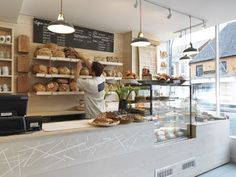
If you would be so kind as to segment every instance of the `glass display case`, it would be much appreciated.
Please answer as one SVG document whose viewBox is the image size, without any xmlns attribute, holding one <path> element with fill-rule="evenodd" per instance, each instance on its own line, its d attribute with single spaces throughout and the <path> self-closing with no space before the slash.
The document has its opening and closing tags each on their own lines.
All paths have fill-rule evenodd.
<svg viewBox="0 0 236 177">
<path fill-rule="evenodd" d="M 158 81 L 141 81 L 140 89 L 138 91 L 135 95 L 134 102 L 133 100 L 132 108 L 139 109 L 145 111 L 145 116 L 150 117 L 150 120 L 153 120 L 155 125 L 155 129 L 154 131 L 156 139 L 156 142 L 163 142 L 181 139 L 191 137 L 192 132 L 191 129 L 192 120 L 191 105 L 191 87 L 188 85 L 183 85 L 180 83 L 162 83 Z"/>
</svg>

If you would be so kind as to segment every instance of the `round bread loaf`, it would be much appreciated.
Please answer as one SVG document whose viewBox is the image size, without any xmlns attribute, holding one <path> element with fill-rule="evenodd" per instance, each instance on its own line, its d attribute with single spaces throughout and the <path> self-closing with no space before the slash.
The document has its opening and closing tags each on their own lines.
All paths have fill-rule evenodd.
<svg viewBox="0 0 236 177">
<path fill-rule="evenodd" d="M 60 57 L 65 58 L 65 53 L 63 51 L 57 50 L 53 50 L 52 52 L 52 56 L 55 57 Z"/>
<path fill-rule="evenodd" d="M 79 91 L 79 89 L 78 85 L 76 81 L 71 81 L 69 85 L 70 86 L 70 90 L 73 91 Z"/>
<path fill-rule="evenodd" d="M 37 83 L 33 85 L 33 91 L 38 92 L 45 92 L 46 90 L 46 88 L 44 84 L 42 83 Z"/>
<path fill-rule="evenodd" d="M 58 74 L 58 69 L 55 67 L 48 67 L 48 73 L 51 74 Z"/>
<path fill-rule="evenodd" d="M 58 49 L 58 45 L 57 45 L 53 43 L 47 43 L 49 44 L 45 44 L 44 47 L 49 49 L 52 50 L 57 50 Z"/>
<path fill-rule="evenodd" d="M 41 73 L 42 74 L 47 74 L 47 67 L 45 65 L 39 64 L 35 64 L 34 66 L 33 64 L 33 69 L 32 70 L 33 74 Z"/>
<path fill-rule="evenodd" d="M 37 55 L 46 56 L 51 56 L 52 54 L 50 49 L 46 48 L 43 48 L 39 49 L 36 53 L 36 57 Z"/>
<path fill-rule="evenodd" d="M 83 67 L 80 72 L 80 75 L 83 75 L 88 76 L 89 74 L 89 69 L 87 67 Z"/>
<path fill-rule="evenodd" d="M 57 82 L 50 82 L 46 84 L 46 91 L 55 92 L 58 90 L 59 86 Z"/>
<path fill-rule="evenodd" d="M 59 91 L 64 92 L 69 92 L 70 90 L 69 84 L 59 84 Z"/>
<path fill-rule="evenodd" d="M 65 66 L 62 66 L 58 67 L 58 70 L 59 74 L 69 75 L 70 73 L 70 69 Z"/>
</svg>

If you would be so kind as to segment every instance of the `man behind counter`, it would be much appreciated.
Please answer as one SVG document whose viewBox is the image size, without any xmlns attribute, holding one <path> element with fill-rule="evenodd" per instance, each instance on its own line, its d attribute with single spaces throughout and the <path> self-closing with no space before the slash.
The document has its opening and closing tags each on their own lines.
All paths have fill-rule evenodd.
<svg viewBox="0 0 236 177">
<path fill-rule="evenodd" d="M 105 112 L 105 102 L 104 98 L 105 94 L 105 79 L 101 74 L 103 73 L 103 69 L 104 69 L 103 65 L 98 62 L 93 62 L 91 63 L 85 56 L 85 55 L 80 54 L 80 58 L 85 64 L 87 66 L 92 77 L 91 79 L 85 79 L 79 78 L 81 69 L 82 69 L 82 65 L 80 61 L 77 64 L 77 71 L 75 75 L 79 88 L 83 90 L 85 92 L 84 96 L 85 100 L 85 105 L 86 103 L 85 110 L 86 118 L 96 118 L 100 113 Z"/>
</svg>

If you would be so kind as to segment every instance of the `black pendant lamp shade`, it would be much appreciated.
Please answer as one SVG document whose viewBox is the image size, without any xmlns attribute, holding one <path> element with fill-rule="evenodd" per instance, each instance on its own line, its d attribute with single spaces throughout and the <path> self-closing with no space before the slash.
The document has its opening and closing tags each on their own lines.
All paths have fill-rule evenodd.
<svg viewBox="0 0 236 177">
<path fill-rule="evenodd" d="M 138 37 L 133 40 L 132 39 L 131 45 L 137 47 L 144 47 L 150 45 L 150 43 L 148 39 L 143 37 L 143 33 L 141 32 L 139 32 Z"/>
<path fill-rule="evenodd" d="M 191 27 L 192 29 L 191 22 L 191 16 L 189 16 L 190 20 L 190 46 L 182 52 L 184 53 L 182 54 L 189 56 L 194 55 L 199 53 L 198 49 L 194 48 L 191 41 Z"/>
<path fill-rule="evenodd" d="M 147 38 L 144 38 L 144 36 L 142 32 L 142 11 L 141 7 L 142 7 L 141 1 L 143 0 L 140 0 L 139 7 L 140 5 L 140 31 L 137 38 L 133 40 L 132 39 L 131 45 L 137 47 L 142 47 L 149 46 L 151 44 Z"/>
<path fill-rule="evenodd" d="M 178 60 L 187 60 L 192 59 L 187 55 L 185 55 L 183 56 Z"/>
<path fill-rule="evenodd" d="M 58 16 L 57 20 L 50 23 L 49 23 L 48 27 L 47 27 L 49 31 L 60 34 L 69 34 L 75 32 L 75 30 L 73 26 L 73 25 L 70 24 L 65 21 L 63 12 L 62 11 L 62 0 L 61 1 L 61 10 Z"/>
</svg>

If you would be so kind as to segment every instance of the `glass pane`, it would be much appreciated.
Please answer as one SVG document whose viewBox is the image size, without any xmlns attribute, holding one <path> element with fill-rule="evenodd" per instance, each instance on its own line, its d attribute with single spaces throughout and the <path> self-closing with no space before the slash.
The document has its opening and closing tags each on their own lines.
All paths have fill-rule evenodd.
<svg viewBox="0 0 236 177">
<path fill-rule="evenodd" d="M 236 97 L 235 91 L 236 89 L 236 79 L 235 75 L 236 69 L 236 62 L 235 58 L 236 54 L 236 21 L 232 21 L 220 25 L 219 40 L 219 46 L 220 60 L 219 64 L 220 76 L 220 106 L 221 116 L 225 117 L 229 117 L 230 121 L 231 135 L 236 135 L 236 101 L 235 103 Z"/>
</svg>

